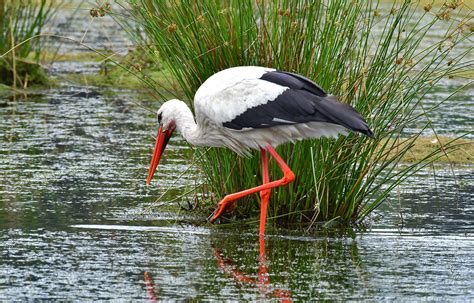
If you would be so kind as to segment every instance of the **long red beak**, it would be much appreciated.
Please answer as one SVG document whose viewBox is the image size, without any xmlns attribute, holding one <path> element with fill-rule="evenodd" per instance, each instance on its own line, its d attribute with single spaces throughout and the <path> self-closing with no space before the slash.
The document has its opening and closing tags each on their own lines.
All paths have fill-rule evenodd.
<svg viewBox="0 0 474 303">
<path fill-rule="evenodd" d="M 148 185 L 150 184 L 160 160 L 163 152 L 164 151 L 169 140 L 174 130 L 174 128 L 167 130 L 163 131 L 161 126 L 160 125 L 156 139 L 156 141 L 149 170 L 148 175 L 146 180 L 146 184 Z"/>
</svg>

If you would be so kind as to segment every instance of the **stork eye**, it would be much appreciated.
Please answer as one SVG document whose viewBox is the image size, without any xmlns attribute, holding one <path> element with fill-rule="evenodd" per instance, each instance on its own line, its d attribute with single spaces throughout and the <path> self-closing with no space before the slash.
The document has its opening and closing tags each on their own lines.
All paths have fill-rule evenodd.
<svg viewBox="0 0 474 303">
<path fill-rule="evenodd" d="M 158 123 L 159 125 L 162 119 L 162 113 L 159 113 L 157 117 L 158 121 Z"/>
</svg>

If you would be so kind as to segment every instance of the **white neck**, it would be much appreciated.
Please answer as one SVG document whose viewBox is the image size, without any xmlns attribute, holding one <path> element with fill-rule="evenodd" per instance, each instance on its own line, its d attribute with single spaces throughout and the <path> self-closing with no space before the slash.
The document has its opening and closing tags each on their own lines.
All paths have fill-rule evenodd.
<svg viewBox="0 0 474 303">
<path fill-rule="evenodd" d="M 188 142 L 193 145 L 201 145 L 205 143 L 204 140 L 205 140 L 204 135 L 199 126 L 195 122 L 193 115 L 189 107 L 184 107 L 179 110 L 177 117 L 175 117 L 176 129 L 184 138 Z"/>
<path fill-rule="evenodd" d="M 182 101 L 174 99 L 166 102 L 160 107 L 159 113 L 163 114 L 163 118 L 162 122 L 165 126 L 174 121 L 177 130 L 184 138 L 189 143 L 196 146 L 206 146 L 215 147 L 226 146 L 234 150 L 238 151 L 241 147 L 239 143 L 226 133 L 225 127 L 220 127 L 204 117 L 198 118 L 199 126 L 195 121 L 192 113 L 189 107 Z"/>
</svg>

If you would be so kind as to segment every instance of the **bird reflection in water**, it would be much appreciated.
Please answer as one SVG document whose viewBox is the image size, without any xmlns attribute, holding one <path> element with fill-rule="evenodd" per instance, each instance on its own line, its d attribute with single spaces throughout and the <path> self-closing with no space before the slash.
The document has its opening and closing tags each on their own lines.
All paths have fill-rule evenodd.
<svg viewBox="0 0 474 303">
<path fill-rule="evenodd" d="M 265 240 L 262 234 L 259 239 L 259 262 L 258 279 L 252 278 L 238 270 L 231 259 L 224 257 L 222 251 L 214 246 L 213 251 L 216 258 L 218 267 L 224 272 L 229 275 L 235 280 L 239 282 L 248 283 L 256 286 L 262 295 L 266 297 L 276 298 L 282 302 L 292 302 L 291 298 L 291 294 L 289 291 L 277 289 L 272 290 L 266 264 Z"/>
<path fill-rule="evenodd" d="M 145 271 L 144 274 L 144 279 L 146 287 L 147 294 L 150 302 L 157 302 L 157 297 L 156 292 L 154 287 L 154 283 L 153 279 L 151 275 L 148 271 Z"/>
<path fill-rule="evenodd" d="M 217 265 L 222 271 L 231 276 L 235 281 L 251 284 L 258 288 L 260 292 L 264 297 L 275 298 L 282 302 L 292 302 L 291 295 L 289 291 L 277 289 L 272 289 L 266 264 L 266 260 L 265 241 L 263 236 L 260 236 L 259 241 L 259 262 L 258 277 L 257 279 L 253 278 L 238 270 L 231 258 L 225 258 L 221 250 L 217 247 L 213 247 L 213 252 L 217 260 Z M 144 275 L 144 279 L 146 287 L 146 291 L 150 302 L 157 302 L 158 298 L 156 293 L 154 280 L 149 272 L 145 270 Z"/>
</svg>

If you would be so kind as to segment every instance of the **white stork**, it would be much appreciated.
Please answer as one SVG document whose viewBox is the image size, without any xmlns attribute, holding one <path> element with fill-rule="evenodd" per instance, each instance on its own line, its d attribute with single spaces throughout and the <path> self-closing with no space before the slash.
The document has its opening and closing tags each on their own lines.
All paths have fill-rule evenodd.
<svg viewBox="0 0 474 303">
<path fill-rule="evenodd" d="M 197 91 L 194 98 L 195 120 L 189 107 L 182 101 L 176 99 L 165 102 L 158 111 L 159 128 L 147 180 L 147 186 L 151 182 L 163 152 L 172 134 L 176 130 L 191 144 L 198 146 L 227 147 L 240 155 L 247 155 L 250 149 L 261 149 L 263 184 L 243 191 L 227 195 L 220 202 L 210 221 L 215 221 L 227 207 L 242 197 L 259 192 L 261 198 L 260 235 L 264 235 L 267 207 L 271 189 L 288 184 L 294 180 L 294 174 L 274 148 L 281 143 L 309 138 L 336 137 L 340 134 L 347 134 L 347 130 L 355 131 L 373 137 L 372 132 L 363 118 L 352 106 L 338 102 L 336 97 L 329 95 L 314 82 L 300 75 L 270 68 L 253 66 L 243 66 L 230 68 L 214 74 L 203 83 Z M 274 181 L 269 180 L 267 151 L 271 154 L 284 174 L 281 179 Z"/>
</svg>

